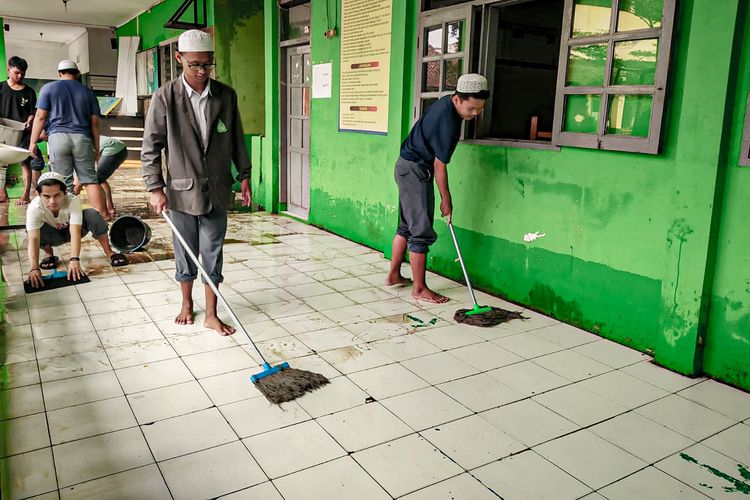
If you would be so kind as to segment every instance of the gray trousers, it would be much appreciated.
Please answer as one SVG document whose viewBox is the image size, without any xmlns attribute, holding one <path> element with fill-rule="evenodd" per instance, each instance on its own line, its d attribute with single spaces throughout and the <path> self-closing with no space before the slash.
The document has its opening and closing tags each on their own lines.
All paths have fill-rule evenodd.
<svg viewBox="0 0 750 500">
<path fill-rule="evenodd" d="M 227 212 L 213 209 L 208 214 L 196 216 L 173 210 L 169 210 L 169 215 L 179 232 L 195 255 L 199 255 L 202 264 L 214 284 L 222 283 L 223 279 L 222 273 L 223 263 L 223 245 L 227 227 Z M 176 266 L 175 279 L 179 282 L 194 281 L 198 275 L 198 270 L 177 238 L 173 235 L 174 250 Z"/>
<path fill-rule="evenodd" d="M 107 233 L 107 224 L 96 209 L 87 208 L 82 211 L 83 220 L 81 230 L 81 237 L 86 236 L 90 231 L 95 239 L 102 235 Z M 70 230 L 69 226 L 59 229 L 44 222 L 40 230 L 40 245 L 43 247 L 48 245 L 55 247 L 70 242 L 71 238 Z"/>
<path fill-rule="evenodd" d="M 407 239 L 408 250 L 415 253 L 428 253 L 429 247 L 437 240 L 437 235 L 433 229 L 435 200 L 433 177 L 432 170 L 424 165 L 399 158 L 396 164 L 394 176 L 399 190 L 399 224 L 396 233 Z"/>
</svg>

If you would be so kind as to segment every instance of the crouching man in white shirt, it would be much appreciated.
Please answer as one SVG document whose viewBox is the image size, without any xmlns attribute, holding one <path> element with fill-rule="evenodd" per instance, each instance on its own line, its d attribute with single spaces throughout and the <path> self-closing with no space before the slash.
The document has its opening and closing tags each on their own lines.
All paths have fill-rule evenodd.
<svg viewBox="0 0 750 500">
<path fill-rule="evenodd" d="M 39 194 L 28 206 L 26 218 L 26 227 L 28 234 L 28 256 L 32 267 L 29 272 L 29 281 L 34 288 L 43 287 L 41 269 L 55 269 L 59 263 L 58 257 L 54 256 L 52 248 L 70 242 L 71 250 L 68 267 L 68 280 L 78 281 L 83 275 L 80 265 L 81 238 L 90 232 L 101 245 L 113 267 L 125 266 L 129 262 L 125 256 L 112 250 L 108 239 L 107 224 L 95 209 L 88 208 L 83 211 L 80 199 L 71 193 L 66 193 L 65 177 L 55 172 L 47 172 L 40 177 L 36 189 Z M 39 263 L 40 248 L 45 252 L 45 258 Z"/>
</svg>

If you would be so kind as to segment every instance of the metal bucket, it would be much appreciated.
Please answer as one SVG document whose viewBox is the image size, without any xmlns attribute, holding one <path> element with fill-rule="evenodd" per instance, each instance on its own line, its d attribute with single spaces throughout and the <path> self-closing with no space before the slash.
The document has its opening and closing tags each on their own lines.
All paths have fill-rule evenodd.
<svg viewBox="0 0 750 500">
<path fill-rule="evenodd" d="M 0 118 L 0 144 L 4 144 L 16 147 L 20 146 L 25 127 L 24 123 L 4 118 Z"/>
<path fill-rule="evenodd" d="M 109 232 L 110 243 L 119 251 L 125 253 L 131 253 L 139 250 L 146 246 L 149 242 L 152 234 L 151 229 L 147 224 L 137 217 L 126 215 L 118 218 L 112 223 Z"/>
</svg>

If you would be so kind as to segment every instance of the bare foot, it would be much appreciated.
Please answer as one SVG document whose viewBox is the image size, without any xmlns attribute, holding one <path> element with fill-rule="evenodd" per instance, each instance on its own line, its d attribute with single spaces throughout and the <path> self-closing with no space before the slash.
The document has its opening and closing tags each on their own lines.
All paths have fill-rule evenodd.
<svg viewBox="0 0 750 500">
<path fill-rule="evenodd" d="M 189 303 L 183 303 L 181 310 L 177 317 L 175 319 L 175 323 L 179 325 L 189 325 L 194 323 L 193 316 L 194 318 L 193 306 Z"/>
<path fill-rule="evenodd" d="M 9 201 L 9 197 L 6 189 L 2 189 L 1 191 L 0 189 L 0 203 L 7 202 Z"/>
<path fill-rule="evenodd" d="M 412 280 L 404 277 L 399 274 L 395 275 L 389 274 L 386 280 L 386 286 L 407 286 L 412 284 Z"/>
<path fill-rule="evenodd" d="M 19 206 L 26 205 L 26 204 L 30 203 L 30 197 L 27 195 L 25 195 L 16 201 L 16 205 Z"/>
<path fill-rule="evenodd" d="M 444 296 L 432 291 L 426 287 L 420 290 L 414 289 L 412 292 L 412 297 L 417 300 L 422 300 L 427 302 L 439 304 L 448 302 L 450 300 L 448 297 Z"/>
<path fill-rule="evenodd" d="M 235 328 L 222 322 L 217 316 L 207 316 L 204 322 L 204 327 L 212 329 L 218 332 L 220 335 L 225 336 L 231 335 L 236 332 Z"/>
</svg>

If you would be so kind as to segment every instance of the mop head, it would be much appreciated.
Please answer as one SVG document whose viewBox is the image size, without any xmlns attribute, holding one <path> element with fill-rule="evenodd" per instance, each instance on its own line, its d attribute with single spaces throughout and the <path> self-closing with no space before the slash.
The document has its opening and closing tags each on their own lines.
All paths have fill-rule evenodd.
<svg viewBox="0 0 750 500">
<path fill-rule="evenodd" d="M 496 307 L 492 307 L 489 311 L 471 315 L 467 315 L 467 311 L 471 313 L 472 309 L 459 309 L 454 316 L 454 320 L 459 323 L 482 327 L 492 327 L 511 320 L 518 319 L 529 319 L 522 316 L 522 311 L 509 311 Z"/>
<path fill-rule="evenodd" d="M 291 368 L 284 368 L 282 370 L 259 379 L 254 382 L 259 391 L 264 395 L 269 402 L 276 404 L 291 401 L 300 397 L 329 383 L 329 380 L 323 375 L 308 371 Z"/>
</svg>

